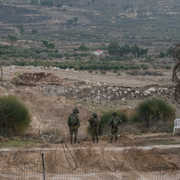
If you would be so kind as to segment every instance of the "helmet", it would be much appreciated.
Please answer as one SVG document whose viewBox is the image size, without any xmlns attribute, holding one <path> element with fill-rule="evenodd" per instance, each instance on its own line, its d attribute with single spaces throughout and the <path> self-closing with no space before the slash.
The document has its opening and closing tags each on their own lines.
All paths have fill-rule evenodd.
<svg viewBox="0 0 180 180">
<path fill-rule="evenodd" d="M 117 112 L 113 112 L 112 116 L 113 114 L 113 116 L 117 116 Z"/>
<path fill-rule="evenodd" d="M 74 108 L 73 111 L 73 113 L 77 113 L 75 114 L 79 113 L 79 110 L 76 108 Z"/>
<path fill-rule="evenodd" d="M 97 117 L 97 113 L 93 113 L 91 114 L 95 117 Z"/>
</svg>

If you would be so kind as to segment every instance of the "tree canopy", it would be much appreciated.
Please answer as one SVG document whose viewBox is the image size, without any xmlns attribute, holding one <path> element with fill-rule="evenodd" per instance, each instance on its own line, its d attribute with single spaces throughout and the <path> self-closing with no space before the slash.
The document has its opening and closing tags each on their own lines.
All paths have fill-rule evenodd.
<svg viewBox="0 0 180 180">
<path fill-rule="evenodd" d="M 120 46 L 118 42 L 116 41 L 111 41 L 108 46 L 108 51 L 109 55 L 118 56 L 123 57 L 123 56 L 131 54 L 135 56 L 139 57 L 140 55 L 147 54 L 148 50 L 146 49 L 141 48 L 136 44 L 135 44 L 132 46 L 131 46 L 127 44 Z"/>
</svg>

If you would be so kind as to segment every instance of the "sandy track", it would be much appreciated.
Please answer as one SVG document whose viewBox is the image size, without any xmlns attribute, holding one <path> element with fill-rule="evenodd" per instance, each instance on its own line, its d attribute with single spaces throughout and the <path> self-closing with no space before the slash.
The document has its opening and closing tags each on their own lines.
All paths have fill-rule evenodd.
<svg viewBox="0 0 180 180">
<path fill-rule="evenodd" d="M 19 151 L 19 150 L 22 151 L 43 151 L 41 152 L 50 151 L 65 151 L 63 150 L 67 151 L 67 149 L 59 148 L 29 148 L 31 149 L 23 148 L 2 148 L 1 147 L 0 152 L 4 152 Z M 153 145 L 151 146 L 138 146 L 134 148 L 136 149 L 145 150 L 149 150 L 157 148 L 158 149 L 165 149 L 180 148 L 180 145 Z M 115 152 L 122 151 L 126 149 L 130 149 L 134 147 L 129 146 L 127 147 L 105 147 L 104 150 L 107 151 Z M 81 149 L 85 150 L 89 148 L 90 147 L 69 147 L 67 148 L 71 151 L 76 150 L 81 150 Z M 100 147 L 94 146 L 94 147 L 92 146 L 94 150 L 98 150 L 103 148 L 99 146 Z"/>
</svg>

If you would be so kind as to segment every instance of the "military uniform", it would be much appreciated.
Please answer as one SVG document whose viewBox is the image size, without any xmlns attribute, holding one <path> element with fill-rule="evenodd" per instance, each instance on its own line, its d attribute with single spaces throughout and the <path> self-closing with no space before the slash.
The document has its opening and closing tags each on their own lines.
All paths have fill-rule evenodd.
<svg viewBox="0 0 180 180">
<path fill-rule="evenodd" d="M 95 142 L 95 137 L 98 144 L 98 137 L 99 123 L 99 118 L 98 118 L 96 113 L 93 113 L 93 117 L 91 117 L 88 121 L 90 124 L 92 134 L 93 142 L 94 144 Z"/>
<path fill-rule="evenodd" d="M 113 113 L 113 115 L 110 119 L 109 125 L 111 126 L 111 141 L 109 142 L 112 142 L 114 135 L 115 137 L 115 142 L 117 142 L 118 125 L 119 127 L 120 123 L 122 123 L 121 119 L 117 116 L 117 113 Z"/>
<path fill-rule="evenodd" d="M 67 121 L 67 123 L 69 127 L 70 135 L 70 140 L 72 145 L 73 141 L 73 133 L 74 135 L 74 144 L 76 144 L 77 138 L 78 129 L 80 126 L 80 121 L 81 121 L 78 115 L 76 114 L 80 111 L 76 110 L 75 112 L 74 109 L 72 115 L 71 113 Z"/>
</svg>

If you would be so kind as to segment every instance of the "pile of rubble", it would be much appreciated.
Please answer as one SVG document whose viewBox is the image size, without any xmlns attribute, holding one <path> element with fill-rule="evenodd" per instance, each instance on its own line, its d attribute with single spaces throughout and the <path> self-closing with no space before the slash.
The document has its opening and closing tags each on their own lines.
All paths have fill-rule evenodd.
<svg viewBox="0 0 180 180">
<path fill-rule="evenodd" d="M 61 95 L 69 97 L 76 99 L 82 99 L 100 101 L 115 101 L 136 100 L 143 100 L 148 98 L 149 97 L 158 97 L 166 99 L 169 103 L 174 103 L 174 97 L 173 99 L 174 92 L 174 88 L 171 86 L 165 87 L 163 86 L 153 85 L 149 87 L 148 86 L 144 87 L 139 87 L 133 88 L 118 86 L 112 86 L 112 87 L 107 85 L 99 86 L 82 85 L 76 86 L 72 85 L 68 87 L 62 86 L 52 86 L 43 84 L 39 87 L 45 95 L 56 95 L 61 96 Z"/>
<path fill-rule="evenodd" d="M 24 85 L 30 85 L 34 86 L 42 84 L 49 85 L 64 86 L 68 86 L 68 83 L 63 80 L 57 76 L 51 73 L 39 72 L 41 73 L 23 73 L 21 74 L 17 77 L 13 79 L 13 83 L 15 84 Z"/>
</svg>

